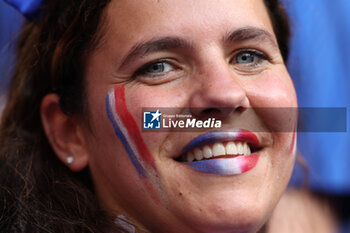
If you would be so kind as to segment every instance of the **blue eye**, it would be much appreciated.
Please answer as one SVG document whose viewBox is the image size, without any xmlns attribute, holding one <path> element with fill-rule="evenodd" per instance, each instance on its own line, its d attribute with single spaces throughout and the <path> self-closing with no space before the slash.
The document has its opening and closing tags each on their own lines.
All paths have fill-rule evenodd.
<svg viewBox="0 0 350 233">
<path fill-rule="evenodd" d="M 137 75 L 161 75 L 162 73 L 166 73 L 173 70 L 174 68 L 172 65 L 167 62 L 163 61 L 159 61 L 157 62 L 151 63 L 144 66 L 138 71 L 137 70 Z"/>
<path fill-rule="evenodd" d="M 239 54 L 236 58 L 236 62 L 242 64 L 252 63 L 259 59 L 258 57 L 250 53 L 241 53 L 243 54 Z"/>
<path fill-rule="evenodd" d="M 243 51 L 236 54 L 234 58 L 234 62 L 235 64 L 252 65 L 257 65 L 265 60 L 269 60 L 269 58 L 263 53 L 259 51 L 255 50 L 246 50 L 248 51 Z"/>
<path fill-rule="evenodd" d="M 145 84 L 156 85 L 166 83 L 181 77 L 185 74 L 185 71 L 179 62 L 175 59 L 167 58 L 163 58 L 165 59 L 160 59 L 149 62 L 139 68 L 133 73 L 132 78 L 137 81 Z"/>
</svg>

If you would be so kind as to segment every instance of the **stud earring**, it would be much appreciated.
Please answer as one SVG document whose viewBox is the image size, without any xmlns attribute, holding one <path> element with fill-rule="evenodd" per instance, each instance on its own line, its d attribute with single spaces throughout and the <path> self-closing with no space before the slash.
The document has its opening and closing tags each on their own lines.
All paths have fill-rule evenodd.
<svg viewBox="0 0 350 233">
<path fill-rule="evenodd" d="M 72 164 L 74 161 L 74 157 L 72 156 L 68 156 L 66 159 L 66 160 L 68 164 Z"/>
</svg>

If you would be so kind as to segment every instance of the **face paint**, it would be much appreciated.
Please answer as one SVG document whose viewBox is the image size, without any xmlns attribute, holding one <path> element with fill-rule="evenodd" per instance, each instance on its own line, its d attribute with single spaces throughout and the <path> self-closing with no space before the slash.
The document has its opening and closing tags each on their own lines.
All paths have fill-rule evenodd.
<svg viewBox="0 0 350 233">
<path fill-rule="evenodd" d="M 143 139 L 136 123 L 134 119 L 127 108 L 125 97 L 124 85 L 116 85 L 114 89 L 107 94 L 106 101 L 107 115 L 113 126 L 117 135 L 120 139 L 130 159 L 140 176 L 144 178 L 150 178 L 148 179 L 144 179 L 144 186 L 152 198 L 156 203 L 160 203 L 158 193 L 163 200 L 167 200 L 164 192 L 157 178 L 154 174 L 156 170 L 153 157 L 150 152 Z M 156 194 L 155 190 L 159 191 Z"/>
<path fill-rule="evenodd" d="M 219 158 L 212 157 L 211 159 L 196 161 L 187 163 L 187 165 L 197 170 L 197 171 L 212 174 L 216 174 L 224 176 L 231 175 L 235 175 L 244 173 L 254 168 L 258 161 L 259 155 L 254 153 L 249 155 L 237 155 L 236 157 L 232 157 L 232 155 L 225 155 L 228 157 L 223 159 L 221 155 Z M 183 154 L 185 154 L 195 148 L 203 147 L 205 145 L 217 142 L 223 142 L 234 141 L 247 142 L 251 146 L 255 148 L 259 148 L 259 142 L 255 134 L 248 131 L 242 130 L 238 130 L 229 132 L 221 131 L 216 131 L 201 135 L 191 141 L 185 148 Z"/>
<path fill-rule="evenodd" d="M 127 109 L 125 98 L 125 91 L 123 85 L 116 85 L 114 89 L 108 93 L 106 100 L 107 113 L 109 118 L 112 123 L 116 133 L 120 139 L 124 147 L 128 154 L 130 159 L 138 172 L 141 176 L 145 177 L 146 175 L 145 163 L 154 167 L 154 160 L 145 143 L 142 137 L 139 129 L 134 119 Z"/>
<path fill-rule="evenodd" d="M 257 154 L 251 154 L 253 155 L 240 156 L 233 158 L 226 158 L 212 159 L 193 162 L 188 163 L 189 166 L 195 169 L 200 172 L 222 175 L 222 176 L 235 175 L 241 174 L 246 172 L 250 170 L 255 167 L 258 161 L 259 157 Z"/>
</svg>

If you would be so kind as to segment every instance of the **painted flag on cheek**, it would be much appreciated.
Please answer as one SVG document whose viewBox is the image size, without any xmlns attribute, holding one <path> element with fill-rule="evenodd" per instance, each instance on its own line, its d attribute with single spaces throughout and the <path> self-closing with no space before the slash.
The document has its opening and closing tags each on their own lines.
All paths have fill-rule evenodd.
<svg viewBox="0 0 350 233">
<path fill-rule="evenodd" d="M 125 96 L 125 90 L 123 85 L 116 85 L 114 89 L 109 92 L 106 99 L 106 103 L 107 113 L 117 135 L 121 141 L 131 161 L 135 167 L 137 171 L 141 176 L 146 177 L 146 164 L 154 167 L 154 160 L 149 150 L 142 137 L 139 127 L 131 114 L 128 110 L 126 103 Z"/>
</svg>

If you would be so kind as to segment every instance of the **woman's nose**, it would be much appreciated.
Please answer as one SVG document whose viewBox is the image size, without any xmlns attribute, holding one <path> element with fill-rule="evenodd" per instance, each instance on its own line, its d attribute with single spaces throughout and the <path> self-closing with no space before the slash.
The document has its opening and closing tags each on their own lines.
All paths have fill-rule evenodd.
<svg viewBox="0 0 350 233">
<path fill-rule="evenodd" d="M 249 100 L 247 96 L 246 91 L 240 80 L 242 77 L 235 73 L 225 61 L 205 68 L 202 72 L 198 73 L 194 79 L 194 82 L 199 82 L 199 85 L 194 85 L 196 88 L 193 93 L 190 100 L 190 110 L 192 115 L 199 118 L 208 117 L 214 117 L 218 119 L 225 119 L 234 112 L 238 112 L 240 113 L 246 110 L 249 106 Z"/>
</svg>

